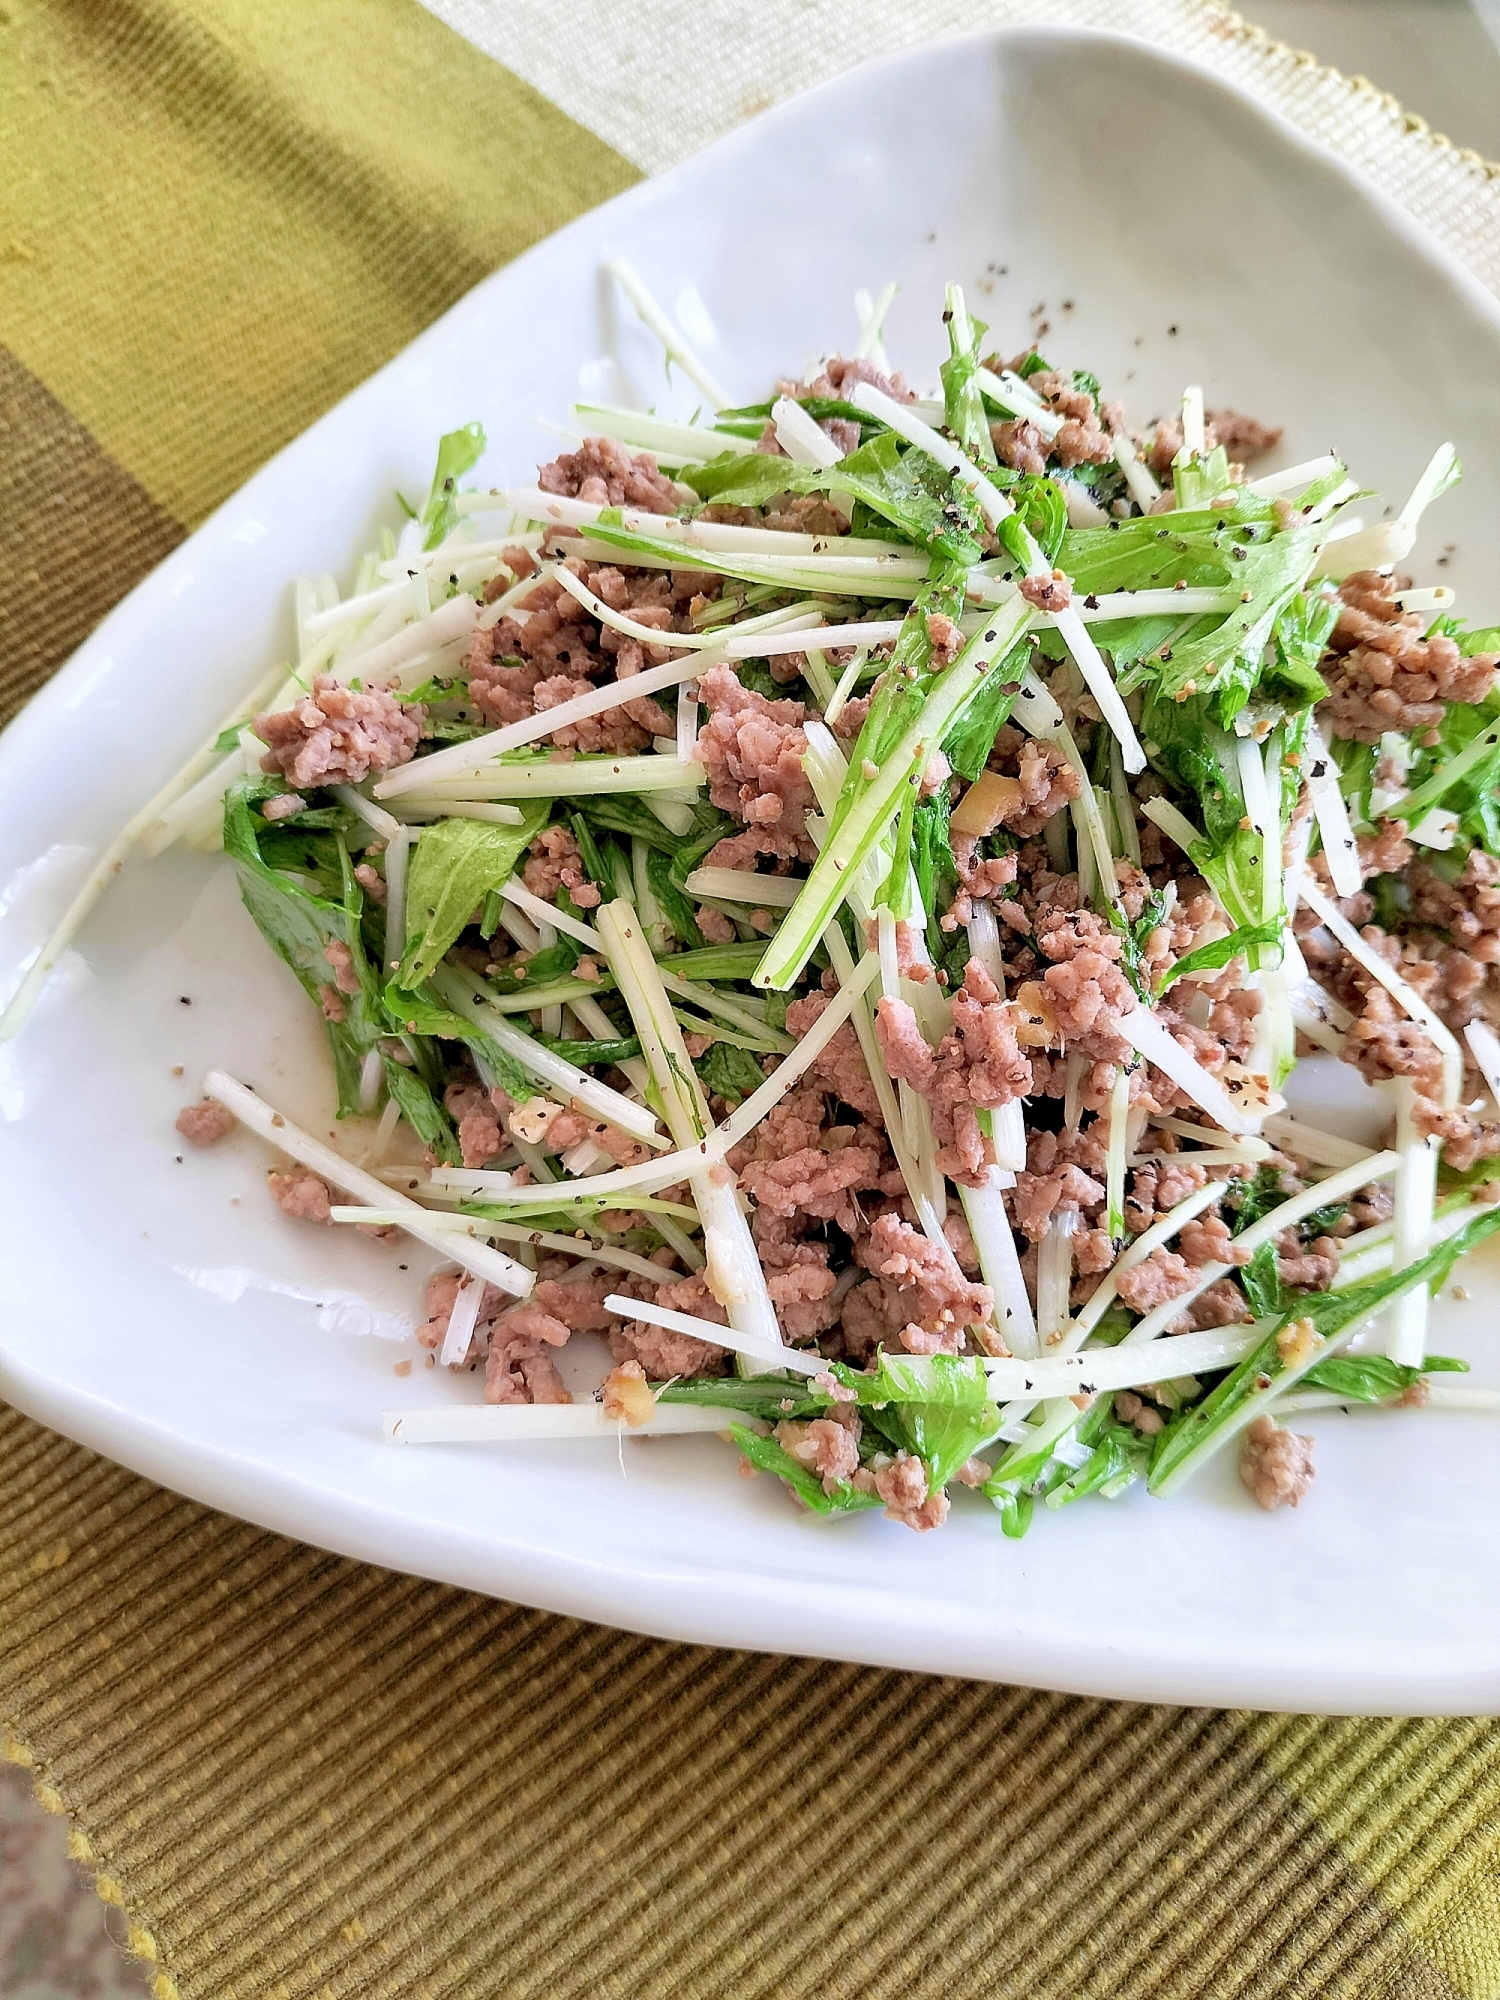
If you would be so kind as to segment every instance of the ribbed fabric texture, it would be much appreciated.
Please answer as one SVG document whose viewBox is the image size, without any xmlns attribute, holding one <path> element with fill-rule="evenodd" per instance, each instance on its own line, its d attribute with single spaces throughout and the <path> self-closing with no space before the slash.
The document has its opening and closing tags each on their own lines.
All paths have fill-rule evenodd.
<svg viewBox="0 0 1500 2000">
<path fill-rule="evenodd" d="M 154 1971 L 158 2000 L 723 2000 L 1345 2000 L 1500 2000 L 1500 1729 L 1488 1722 L 1369 1723 L 1147 1708 L 651 1642 L 392 1575 L 285 1542 L 188 1502 L 0 1409 L 0 1749 L 31 1772 Z M 655 161 L 675 129 L 642 83 L 623 91 L 600 0 L 525 15 L 479 0 L 443 6 L 491 47 L 509 19 L 522 80 L 407 0 L 31 0 L 0 15 L 0 713 L 38 685 L 113 602 L 266 457 L 494 266 Z M 1089 19 L 1178 37 L 1355 157 L 1500 282 L 1500 224 L 1489 170 L 1433 140 L 1391 106 L 1191 0 L 1089 0 Z M 808 66 L 881 45 L 878 0 L 800 8 Z M 726 119 L 718 71 L 783 46 L 785 0 L 768 0 L 720 49 L 699 94 L 706 136 Z M 1027 11 L 917 2 L 902 11 L 903 36 Z M 679 0 L 658 0 L 640 27 L 702 57 Z M 736 78 L 738 114 L 786 84 L 775 64 Z"/>
</svg>

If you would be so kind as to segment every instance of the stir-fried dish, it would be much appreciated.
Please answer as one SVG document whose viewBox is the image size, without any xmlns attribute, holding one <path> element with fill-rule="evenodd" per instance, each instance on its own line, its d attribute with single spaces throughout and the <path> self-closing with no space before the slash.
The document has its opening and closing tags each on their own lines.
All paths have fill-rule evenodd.
<svg viewBox="0 0 1500 2000">
<path fill-rule="evenodd" d="M 861 338 L 754 405 L 735 406 L 624 265 L 613 273 L 703 399 L 692 421 L 579 405 L 568 448 L 523 486 L 466 490 L 486 441 L 477 423 L 442 438 L 430 495 L 362 561 L 346 595 L 330 576 L 296 583 L 297 648 L 114 844 L 9 1007 L 11 1033 L 126 850 L 223 846 L 252 918 L 322 1015 L 349 1146 L 336 1151 L 222 1071 L 177 1123 L 199 1145 L 245 1123 L 285 1156 L 268 1184 L 289 1218 L 419 1239 L 440 1253 L 416 1339 L 470 1397 L 387 1419 L 399 1442 L 716 1431 L 818 1514 L 876 1510 L 919 1530 L 945 1520 L 954 1488 L 976 1488 L 1014 1536 L 1045 1508 L 1139 1484 L 1168 1496 L 1227 1445 L 1261 1504 L 1298 1503 L 1313 1480 L 1312 1441 L 1287 1420 L 1319 1406 L 1495 1407 L 1427 1348 L 1430 1295 L 1500 1222 L 1500 1046 L 1489 1024 L 1500 1003 L 1500 631 L 1466 627 L 1449 590 L 1400 575 L 1425 508 L 1459 477 L 1447 444 L 1391 518 L 1333 455 L 1257 477 L 1281 433 L 1185 390 L 1178 414 L 1136 429 L 1090 373 L 995 351 L 950 285 L 940 389 L 920 397 L 885 356 L 881 301 L 861 300 Z M 1282 1086 L 1306 1056 L 1383 1092 L 1386 1143 L 1374 1149 L 1289 1114 Z M 602 1335 L 614 1364 L 599 1390 L 570 1395 L 556 1358 L 573 1333 Z"/>
</svg>

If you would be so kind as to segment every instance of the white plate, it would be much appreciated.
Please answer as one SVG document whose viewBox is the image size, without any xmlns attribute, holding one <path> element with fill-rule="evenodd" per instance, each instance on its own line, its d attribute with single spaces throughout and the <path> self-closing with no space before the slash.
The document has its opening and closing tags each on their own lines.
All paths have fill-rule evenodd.
<svg viewBox="0 0 1500 2000">
<path fill-rule="evenodd" d="M 736 1478 L 734 1455 L 713 1439 L 499 1449 L 389 1449 L 378 1437 L 382 1409 L 476 1392 L 474 1384 L 391 1372 L 419 1298 L 419 1257 L 283 1222 L 261 1187 L 266 1155 L 246 1137 L 180 1164 L 172 1119 L 206 1066 L 220 1062 L 293 1110 L 328 1105 L 319 1035 L 299 990 L 254 934 L 223 863 L 180 854 L 125 872 L 0 1070 L 4 1180 L 0 1393 L 45 1422 L 183 1492 L 296 1537 L 400 1569 L 661 1635 L 1007 1679 L 1120 1697 L 1359 1711 L 1477 1711 L 1500 1707 L 1500 1439 L 1490 1420 L 1421 1413 L 1318 1419 L 1318 1485 L 1300 1512 L 1263 1516 L 1239 1489 L 1229 1457 L 1170 1505 L 1136 1494 L 1043 1517 L 1019 1545 L 967 1497 L 944 1532 L 919 1538 L 876 1517 L 827 1524 L 799 1516 L 773 1481 Z M 1389 205 L 1242 96 L 1161 54 L 1122 40 L 1032 29 L 904 52 L 754 122 L 689 164 L 583 218 L 483 285 L 267 467 L 115 611 L 0 742 L 0 976 L 6 987 L 100 844 L 288 643 L 288 577 L 350 567 L 394 487 L 420 487 L 439 432 L 478 415 L 493 440 L 482 474 L 520 476 L 555 448 L 528 418 L 561 415 L 580 388 L 661 400 L 660 363 L 597 276 L 603 257 L 626 253 L 745 399 L 853 333 L 852 292 L 900 278 L 889 347 L 920 382 L 936 374 L 940 284 L 955 275 L 1012 351 L 1043 318 L 1048 355 L 1095 369 L 1141 420 L 1172 406 L 1185 381 L 1286 426 L 1294 457 L 1339 443 L 1361 477 L 1399 499 L 1438 440 L 1457 438 L 1470 476 L 1440 508 L 1419 573 L 1461 583 L 1472 615 L 1500 611 L 1488 553 L 1500 530 L 1500 317 L 1493 302 Z M 1494 1274 L 1439 1311 L 1438 1345 L 1471 1356 L 1478 1380 L 1498 1380 Z"/>
</svg>

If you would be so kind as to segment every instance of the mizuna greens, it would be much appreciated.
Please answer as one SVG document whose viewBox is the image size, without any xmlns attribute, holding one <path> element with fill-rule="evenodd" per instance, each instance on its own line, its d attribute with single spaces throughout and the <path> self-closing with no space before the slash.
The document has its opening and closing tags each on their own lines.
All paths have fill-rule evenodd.
<svg viewBox="0 0 1500 2000">
<path fill-rule="evenodd" d="M 1500 1156 L 1500 814 L 1499 630 L 1465 628 L 1446 589 L 1397 578 L 1425 511 L 1459 476 L 1445 444 L 1388 522 L 1334 454 L 1256 477 L 1279 435 L 1186 389 L 1175 412 L 1135 431 L 1088 371 L 1000 353 L 950 284 L 933 393 L 915 396 L 887 359 L 874 305 L 851 355 L 825 357 L 764 401 L 735 405 L 627 265 L 610 272 L 703 400 L 689 421 L 590 403 L 572 412 L 577 443 L 525 484 L 465 488 L 488 447 L 477 422 L 441 438 L 428 498 L 361 561 L 346 595 L 331 576 L 296 583 L 297 648 L 111 846 L 0 1021 L 12 1035 L 126 852 L 223 848 L 252 918 L 323 1017 L 341 1117 L 376 1121 L 338 1153 L 220 1071 L 178 1129 L 205 1144 L 238 1119 L 293 1160 L 271 1187 L 293 1217 L 412 1233 L 442 1256 L 418 1339 L 445 1366 L 484 1372 L 486 1405 L 392 1415 L 397 1442 L 717 1430 L 818 1515 L 874 1510 L 926 1529 L 969 1487 L 1010 1536 L 1084 1496 L 1169 1495 L 1230 1442 L 1263 1505 L 1303 1497 L 1312 1447 L 1277 1420 L 1322 1405 L 1487 1407 L 1500 1398 L 1437 1380 L 1465 1364 L 1427 1353 L 1427 1298 L 1500 1223 L 1488 1162 Z M 1373 1150 L 1289 1116 L 1283 1086 L 1304 1054 L 1341 1057 L 1388 1098 L 1389 1145 Z M 574 1332 L 604 1334 L 616 1365 L 593 1400 L 572 1401 L 554 1358 Z"/>
</svg>

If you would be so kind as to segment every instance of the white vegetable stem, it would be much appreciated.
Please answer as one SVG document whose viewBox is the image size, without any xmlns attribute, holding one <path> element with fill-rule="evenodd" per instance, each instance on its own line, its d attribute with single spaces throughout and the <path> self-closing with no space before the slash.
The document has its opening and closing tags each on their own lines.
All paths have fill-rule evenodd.
<svg viewBox="0 0 1500 2000">
<path fill-rule="evenodd" d="M 1435 1204 L 1438 1149 L 1436 1140 L 1419 1132 L 1414 1116 L 1416 1094 L 1413 1080 L 1402 1077 L 1391 1084 L 1397 1107 L 1395 1138 L 1401 1161 L 1395 1177 L 1392 1272 L 1400 1272 L 1419 1260 L 1430 1246 Z M 1425 1357 L 1430 1297 L 1426 1285 L 1414 1285 L 1392 1302 L 1388 1317 L 1387 1350 L 1390 1359 L 1407 1366 L 1420 1366 Z"/>
<path fill-rule="evenodd" d="M 654 960 L 642 937 L 639 916 L 623 898 L 601 907 L 597 925 L 618 987 L 627 1004 L 655 1084 L 669 1130 L 681 1149 L 708 1137 L 713 1128 L 706 1099 Z M 689 1181 L 703 1226 L 709 1286 L 743 1343 L 761 1353 L 780 1351 L 781 1335 L 756 1248 L 738 1201 L 734 1175 L 718 1161 L 694 1172 Z"/>
<path fill-rule="evenodd" d="M 570 1439 L 700 1434 L 726 1431 L 731 1423 L 755 1421 L 745 1412 L 714 1406 L 657 1403 L 650 1418 L 634 1426 L 606 1413 L 603 1403 L 590 1400 L 565 1404 L 455 1405 L 383 1414 L 384 1440 L 395 1445 L 455 1443 L 521 1443 Z"/>
<path fill-rule="evenodd" d="M 820 1355 L 787 1348 L 779 1344 L 769 1349 L 757 1339 L 740 1333 L 734 1328 L 645 1301 L 629 1299 L 619 1295 L 608 1295 L 604 1301 L 606 1308 L 630 1318 L 716 1344 L 746 1355 L 770 1368 L 782 1368 L 806 1375 L 816 1374 L 826 1369 L 828 1363 Z"/>
<path fill-rule="evenodd" d="M 1163 1023 L 1148 1008 L 1138 1005 L 1132 1012 L 1121 1017 L 1117 1025 L 1133 1046 L 1183 1090 L 1226 1131 L 1237 1135 L 1255 1133 L 1257 1120 L 1236 1102 L 1224 1085 L 1175 1040 Z"/>
<path fill-rule="evenodd" d="M 1161 488 L 1149 469 L 1138 456 L 1133 441 L 1126 432 L 1117 432 L 1113 441 L 1113 455 L 1132 497 L 1143 515 L 1149 514 L 1161 495 Z"/>
<path fill-rule="evenodd" d="M 669 358 L 677 364 L 707 399 L 716 412 L 729 406 L 732 400 L 667 316 L 630 263 L 621 258 L 606 263 L 605 269 L 631 301 L 644 324 L 655 334 Z"/>
<path fill-rule="evenodd" d="M 1451 1031 L 1404 977 L 1370 946 L 1310 877 L 1304 877 L 1300 889 L 1301 899 L 1316 912 L 1322 922 L 1348 954 L 1390 993 L 1404 1011 L 1424 1029 L 1437 1047 L 1443 1059 L 1444 1106 L 1450 1108 L 1458 1102 L 1462 1083 L 1463 1061 L 1461 1048 Z"/>
<path fill-rule="evenodd" d="M 425 801 L 436 807 L 472 799 L 542 798 L 654 792 L 695 793 L 706 781 L 702 764 L 659 754 L 636 755 L 585 757 L 571 761 L 546 756 L 513 764 L 495 763 L 474 774 L 430 779 L 425 790 L 413 784 L 403 795 L 412 810 L 421 810 Z M 381 787 L 378 796 L 389 796 Z"/>
<path fill-rule="evenodd" d="M 1457 475 L 1457 454 L 1452 443 L 1441 444 L 1424 470 L 1400 514 L 1396 518 L 1326 542 L 1312 574 L 1342 580 L 1362 568 L 1389 569 L 1406 559 L 1415 543 L 1421 516 L 1430 502 L 1449 486 Z"/>
<path fill-rule="evenodd" d="M 827 469 L 838 463 L 843 454 L 829 436 L 797 401 L 782 395 L 773 405 L 771 415 L 777 441 L 789 459 L 798 464 Z"/>
<path fill-rule="evenodd" d="M 1070 1355 L 1046 1355 L 1039 1359 L 986 1360 L 983 1364 L 995 1399 L 1029 1398 L 1044 1399 L 1095 1394 L 1141 1386 L 1159 1379 L 1165 1366 L 1174 1378 L 1234 1366 L 1264 1338 L 1263 1330 L 1238 1328 L 1197 1331 L 1177 1336 L 1145 1353 L 1126 1342 L 1114 1348 L 1097 1348 Z"/>
<path fill-rule="evenodd" d="M 250 1089 L 223 1071 L 211 1069 L 204 1081 L 205 1094 L 230 1110 L 248 1128 L 337 1187 L 373 1208 L 400 1210 L 400 1227 L 518 1299 L 528 1296 L 535 1285 L 535 1275 L 523 1265 L 484 1244 L 454 1238 L 452 1231 L 433 1226 L 419 1203 L 397 1194 L 374 1176 L 353 1165 L 276 1110 Z"/>
<path fill-rule="evenodd" d="M 663 1149 L 668 1143 L 660 1131 L 656 1115 L 522 1032 L 509 1019 L 487 1003 L 486 990 L 478 976 L 447 963 L 436 970 L 430 983 L 443 1002 L 472 1022 L 533 1077 L 560 1095 L 565 1102 L 571 1098 L 636 1140 Z"/>
<path fill-rule="evenodd" d="M 1314 720 L 1309 718 L 1305 732 L 1302 770 L 1306 777 L 1335 894 L 1342 899 L 1358 894 L 1363 880 L 1357 845 L 1340 785 L 1338 768 Z"/>
<path fill-rule="evenodd" d="M 612 1245 L 546 1231 L 529 1229 L 523 1224 L 443 1210 L 428 1211 L 433 1226 L 456 1236 L 467 1236 L 478 1240 L 495 1239 L 519 1243 L 622 1270 L 659 1283 L 666 1274 L 661 1265 Z M 335 1225 L 400 1226 L 402 1218 L 398 1210 L 334 1206 L 329 1215 Z M 669 1218 L 657 1217 L 658 1226 L 669 1226 Z"/>
<path fill-rule="evenodd" d="M 462 1281 L 455 1297 L 438 1358 L 440 1365 L 458 1367 L 464 1362 L 478 1319 L 485 1280 L 469 1272 Z"/>
</svg>

